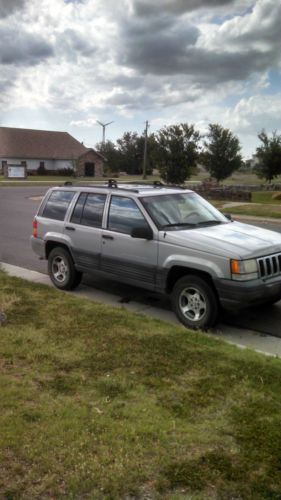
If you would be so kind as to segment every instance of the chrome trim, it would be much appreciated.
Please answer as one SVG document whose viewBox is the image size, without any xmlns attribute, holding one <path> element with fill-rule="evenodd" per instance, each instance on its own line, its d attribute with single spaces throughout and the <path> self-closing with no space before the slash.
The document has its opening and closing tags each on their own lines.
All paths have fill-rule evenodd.
<svg viewBox="0 0 281 500">
<path fill-rule="evenodd" d="M 278 253 L 267 256 L 260 258 L 257 259 L 258 264 L 259 274 L 261 278 L 268 278 L 280 275 L 281 273 L 281 252 L 279 253 Z"/>
</svg>

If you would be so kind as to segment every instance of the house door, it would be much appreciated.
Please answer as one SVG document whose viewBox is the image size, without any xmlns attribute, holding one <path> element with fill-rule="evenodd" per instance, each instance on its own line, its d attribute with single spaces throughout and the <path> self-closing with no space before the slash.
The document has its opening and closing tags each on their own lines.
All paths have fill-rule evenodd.
<svg viewBox="0 0 281 500">
<path fill-rule="evenodd" d="M 85 176 L 90 177 L 94 177 L 95 175 L 95 163 L 93 162 L 86 162 L 85 165 Z"/>
</svg>

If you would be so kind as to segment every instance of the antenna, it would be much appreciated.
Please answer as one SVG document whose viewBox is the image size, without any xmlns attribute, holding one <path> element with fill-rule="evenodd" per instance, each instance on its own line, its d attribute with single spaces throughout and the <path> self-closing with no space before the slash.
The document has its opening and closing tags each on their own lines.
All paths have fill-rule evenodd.
<svg viewBox="0 0 281 500">
<path fill-rule="evenodd" d="M 105 128 L 112 123 L 114 122 L 112 121 L 107 123 L 103 123 L 98 120 L 96 120 L 98 124 L 102 126 L 103 130 L 102 142 L 104 145 L 105 141 Z"/>
</svg>

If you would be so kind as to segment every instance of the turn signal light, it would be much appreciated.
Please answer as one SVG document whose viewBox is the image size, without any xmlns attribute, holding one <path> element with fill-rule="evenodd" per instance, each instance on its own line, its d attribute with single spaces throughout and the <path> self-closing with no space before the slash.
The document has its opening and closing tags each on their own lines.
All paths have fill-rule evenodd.
<svg viewBox="0 0 281 500">
<path fill-rule="evenodd" d="M 37 232 L 37 228 L 38 224 L 36 219 L 34 219 L 32 225 L 33 230 L 32 234 L 34 238 L 37 238 L 38 234 Z"/>
<path fill-rule="evenodd" d="M 240 270 L 239 261 L 237 260 L 232 259 L 231 262 L 231 270 L 232 274 L 240 274 L 241 271 Z"/>
</svg>

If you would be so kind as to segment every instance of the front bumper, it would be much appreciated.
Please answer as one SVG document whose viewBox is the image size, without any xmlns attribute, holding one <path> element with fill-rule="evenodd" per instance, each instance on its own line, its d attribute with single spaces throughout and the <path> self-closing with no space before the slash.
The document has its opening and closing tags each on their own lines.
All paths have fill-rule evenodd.
<svg viewBox="0 0 281 500">
<path fill-rule="evenodd" d="M 235 282 L 237 281 L 219 279 L 215 280 L 215 284 L 222 307 L 226 309 L 240 309 L 268 302 L 272 300 L 281 300 L 281 275 L 267 280 L 258 279 L 245 282 Z"/>
</svg>

